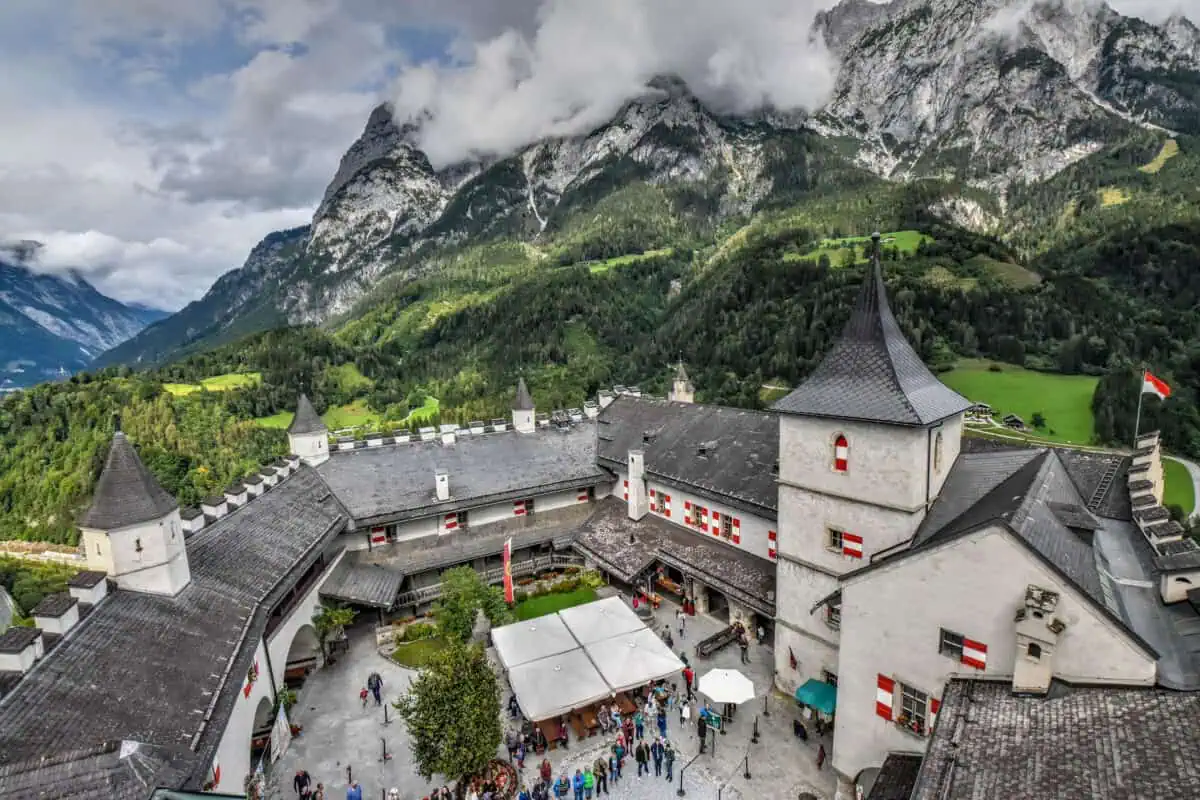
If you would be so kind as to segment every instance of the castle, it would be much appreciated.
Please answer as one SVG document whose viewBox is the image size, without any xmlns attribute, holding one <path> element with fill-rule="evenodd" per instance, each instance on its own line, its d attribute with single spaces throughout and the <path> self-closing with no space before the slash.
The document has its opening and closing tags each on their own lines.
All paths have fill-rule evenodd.
<svg viewBox="0 0 1200 800">
<path fill-rule="evenodd" d="M 89 569 L 33 611 L 37 628 L 11 628 L 0 641 L 0 796 L 19 796 L 23 790 L 104 781 L 115 797 L 146 797 L 145 786 L 240 791 L 256 732 L 270 726 L 275 698 L 289 677 L 315 667 L 322 657 L 311 616 L 323 599 L 375 610 L 381 618 L 423 611 L 440 596 L 440 571 L 464 563 L 498 583 L 503 543 L 511 538 L 513 575 L 579 563 L 600 569 L 614 584 L 676 592 L 700 612 L 762 628 L 774 640 L 776 687 L 791 693 L 816 683 L 837 688 L 832 764 L 848 797 L 857 785 L 874 785 L 870 798 L 1126 797 L 1132 781 L 1157 798 L 1200 796 L 1200 622 L 1200 549 L 1162 509 L 1158 436 L 1143 434 L 1132 457 L 1032 447 L 995 447 L 962 434 L 970 403 L 936 380 L 904 337 L 888 304 L 877 252 L 843 333 L 808 379 L 766 412 L 695 404 L 693 385 L 680 363 L 668 401 L 621 386 L 579 409 L 540 415 L 523 379 L 516 388 L 511 419 L 335 440 L 304 396 L 289 431 L 291 455 L 192 509 L 181 510 L 150 474 L 123 433 L 115 435 L 91 506 L 79 521 Z"/>
</svg>

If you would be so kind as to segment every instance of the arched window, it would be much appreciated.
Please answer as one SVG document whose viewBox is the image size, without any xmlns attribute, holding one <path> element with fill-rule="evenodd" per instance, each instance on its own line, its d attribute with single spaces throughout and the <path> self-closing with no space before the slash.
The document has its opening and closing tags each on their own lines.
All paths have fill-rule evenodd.
<svg viewBox="0 0 1200 800">
<path fill-rule="evenodd" d="M 1190 585 L 1192 582 L 1189 578 L 1183 577 L 1179 577 L 1175 579 L 1176 584 L 1177 583 Z"/>
<path fill-rule="evenodd" d="M 1036 643 L 1029 643 L 1027 646 L 1027 654 L 1030 659 L 1036 660 L 1040 659 L 1042 652 L 1040 645 Z"/>
<path fill-rule="evenodd" d="M 849 447 L 847 438 L 842 434 L 838 434 L 834 440 L 834 452 L 833 467 L 835 472 L 844 473 L 848 471 L 848 463 Z"/>
<path fill-rule="evenodd" d="M 936 434 L 934 442 L 933 465 L 935 473 L 940 473 L 942 468 L 943 452 L 943 435 L 940 431 Z"/>
</svg>

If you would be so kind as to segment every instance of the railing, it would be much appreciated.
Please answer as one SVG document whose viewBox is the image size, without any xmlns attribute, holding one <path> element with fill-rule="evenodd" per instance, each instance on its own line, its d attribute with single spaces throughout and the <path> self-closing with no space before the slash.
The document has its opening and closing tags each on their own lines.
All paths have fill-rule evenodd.
<svg viewBox="0 0 1200 800">
<path fill-rule="evenodd" d="M 573 554 L 554 554 L 539 556 L 512 564 L 512 576 L 517 577 L 527 575 L 543 569 L 554 567 L 581 566 L 584 560 L 581 556 Z M 440 598 L 443 586 L 439 583 L 403 592 L 397 597 L 397 605 L 401 606 L 426 602 Z M 494 583 L 502 581 L 504 573 L 503 567 L 494 567 L 480 573 L 485 582 Z"/>
</svg>

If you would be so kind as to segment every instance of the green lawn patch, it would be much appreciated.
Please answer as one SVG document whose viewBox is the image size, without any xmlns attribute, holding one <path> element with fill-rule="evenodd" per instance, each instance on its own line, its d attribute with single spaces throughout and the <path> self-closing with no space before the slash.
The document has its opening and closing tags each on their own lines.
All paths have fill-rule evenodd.
<svg viewBox="0 0 1200 800">
<path fill-rule="evenodd" d="M 527 599 L 515 605 L 514 610 L 515 615 L 518 620 L 526 620 L 557 612 L 563 609 L 594 601 L 596 597 L 596 591 L 591 588 L 583 588 L 568 592 L 549 594 Z"/>
<path fill-rule="evenodd" d="M 176 396 L 182 396 L 198 392 L 203 388 L 209 391 L 221 391 L 257 385 L 261 382 L 261 374 L 257 372 L 249 373 L 229 373 L 204 379 L 199 384 L 164 383 L 164 390 Z"/>
<path fill-rule="evenodd" d="M 327 374 L 342 391 L 353 392 L 359 389 L 371 389 L 374 385 L 374 381 L 362 374 L 354 363 L 348 363 L 327 369 Z"/>
<path fill-rule="evenodd" d="M 381 416 L 369 408 L 365 399 L 359 399 L 348 404 L 328 409 L 322 418 L 326 425 L 332 430 L 363 426 L 377 426 L 381 421 Z"/>
<path fill-rule="evenodd" d="M 854 255 L 854 263 L 866 263 L 870 237 L 864 236 L 822 239 L 814 250 L 803 254 L 789 253 L 784 256 L 784 261 L 817 260 L 823 255 L 827 256 L 834 267 L 842 266 L 847 252 L 851 251 Z M 897 247 L 901 252 L 910 254 L 914 252 L 922 241 L 929 242 L 934 241 L 932 237 L 915 230 L 906 230 L 881 234 L 881 242 L 884 247 Z"/>
<path fill-rule="evenodd" d="M 602 261 L 586 262 L 592 275 L 605 272 L 614 267 L 624 266 L 649 259 L 673 254 L 674 248 L 669 247 L 648 251 L 638 254 L 629 254 L 608 259 Z"/>
<path fill-rule="evenodd" d="M 964 291 L 968 291 L 975 288 L 978 283 L 978 279 L 969 276 L 965 277 L 956 275 L 945 266 L 937 265 L 930 268 L 923 277 L 926 282 L 943 289 L 958 289 Z"/>
<path fill-rule="evenodd" d="M 1154 174 L 1160 171 L 1166 163 L 1166 162 L 1179 153 L 1179 149 L 1178 142 L 1174 139 L 1167 139 L 1163 144 L 1159 152 L 1152 161 L 1139 168 L 1143 172 L 1150 174 Z"/>
<path fill-rule="evenodd" d="M 1039 274 L 1014 263 L 993 259 L 983 254 L 979 254 L 970 259 L 967 264 L 985 269 L 998 280 L 1019 289 L 1026 288 L 1040 284 L 1042 279 Z"/>
<path fill-rule="evenodd" d="M 759 394 L 759 400 L 764 406 L 768 406 L 785 396 L 792 390 L 790 388 L 777 384 L 765 384 L 760 387 Z"/>
<path fill-rule="evenodd" d="M 437 397 L 426 396 L 424 401 L 421 407 L 411 410 L 407 417 L 400 423 L 402 426 L 415 424 L 420 425 L 425 425 L 431 422 L 433 418 L 437 415 L 440 409 L 440 403 Z"/>
<path fill-rule="evenodd" d="M 1190 474 L 1184 465 L 1178 461 L 1168 458 L 1163 458 L 1164 487 L 1163 504 L 1168 507 L 1175 505 L 1180 506 L 1186 515 L 1190 515 L 1195 507 L 1195 500 L 1194 487 Z"/>
<path fill-rule="evenodd" d="M 1057 442 L 1085 445 L 1092 442 L 1094 431 L 1091 403 L 1098 377 L 1037 372 L 1006 364 L 999 364 L 1000 372 L 990 371 L 991 361 L 962 360 L 954 369 L 939 376 L 944 383 L 970 400 L 990 404 L 998 419 L 1012 412 L 1021 417 L 1027 425 L 1032 425 L 1034 412 L 1040 412 L 1047 422 L 1044 428 L 1034 431 L 1038 437 Z"/>
<path fill-rule="evenodd" d="M 1105 187 L 1098 190 L 1101 204 L 1104 208 L 1123 204 L 1130 199 L 1129 192 L 1121 188 L 1113 187 Z"/>
<path fill-rule="evenodd" d="M 267 417 L 256 418 L 254 422 L 262 427 L 277 429 L 287 429 L 290 425 L 294 416 L 292 412 L 287 411 L 283 411 Z"/>
<path fill-rule="evenodd" d="M 419 669 L 427 665 L 435 655 L 448 647 L 446 641 L 439 636 L 397 645 L 392 655 L 393 660 L 402 665 L 414 669 Z"/>
</svg>

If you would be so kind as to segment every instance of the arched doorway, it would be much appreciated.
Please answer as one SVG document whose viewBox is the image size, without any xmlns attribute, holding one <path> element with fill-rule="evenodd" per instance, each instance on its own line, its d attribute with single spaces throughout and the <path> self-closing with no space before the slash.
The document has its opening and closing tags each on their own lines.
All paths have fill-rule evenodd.
<svg viewBox="0 0 1200 800">
<path fill-rule="evenodd" d="M 284 682 L 288 689 L 299 690 L 308 674 L 320 665 L 320 645 L 315 628 L 311 625 L 306 624 L 299 629 L 293 639 L 287 655 L 284 677 Z"/>
<path fill-rule="evenodd" d="M 271 733 L 274 721 L 272 699 L 268 696 L 264 696 L 259 702 L 255 712 L 250 745 L 250 762 L 252 771 L 270 747 Z M 265 760 L 270 761 L 269 756 Z"/>
</svg>

